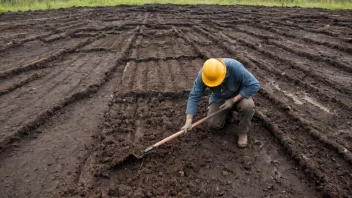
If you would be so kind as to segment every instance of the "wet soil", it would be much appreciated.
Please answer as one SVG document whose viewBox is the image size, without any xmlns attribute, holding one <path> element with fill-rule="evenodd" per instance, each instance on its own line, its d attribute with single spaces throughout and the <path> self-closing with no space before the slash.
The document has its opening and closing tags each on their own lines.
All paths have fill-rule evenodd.
<svg viewBox="0 0 352 198">
<path fill-rule="evenodd" d="M 351 64 L 352 56 L 351 33 L 352 11 L 268 7 L 199 5 L 194 6 L 147 5 L 64 9 L 0 14 L 0 197 L 282 197 L 351 197 L 352 191 L 352 95 Z M 221 130 L 211 130 L 204 124 L 145 155 L 140 159 L 124 157 L 139 153 L 148 146 L 178 131 L 184 123 L 187 98 L 197 73 L 206 59 L 212 57 L 231 57 L 240 61 L 260 81 L 261 89 L 254 97 L 256 110 L 249 136 L 249 147 L 241 150 L 236 146 L 238 126 L 238 119 Z M 200 102 L 195 121 L 207 115 L 209 90 Z"/>
</svg>

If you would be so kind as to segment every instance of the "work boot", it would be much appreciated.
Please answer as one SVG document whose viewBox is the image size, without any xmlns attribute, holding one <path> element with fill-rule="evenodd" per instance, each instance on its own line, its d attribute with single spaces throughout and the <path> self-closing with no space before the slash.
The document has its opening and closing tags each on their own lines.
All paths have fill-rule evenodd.
<svg viewBox="0 0 352 198">
<path fill-rule="evenodd" d="M 243 148 L 247 147 L 248 143 L 247 134 L 245 133 L 241 134 L 239 134 L 238 141 L 238 147 Z"/>
<path fill-rule="evenodd" d="M 247 147 L 248 143 L 247 134 L 250 128 L 251 124 L 251 120 L 255 112 L 255 105 L 253 100 L 251 99 L 253 98 L 249 98 L 247 99 L 243 99 L 239 102 L 237 103 L 236 108 L 238 109 L 239 115 L 239 128 L 238 143 L 238 147 L 242 148 Z"/>
</svg>

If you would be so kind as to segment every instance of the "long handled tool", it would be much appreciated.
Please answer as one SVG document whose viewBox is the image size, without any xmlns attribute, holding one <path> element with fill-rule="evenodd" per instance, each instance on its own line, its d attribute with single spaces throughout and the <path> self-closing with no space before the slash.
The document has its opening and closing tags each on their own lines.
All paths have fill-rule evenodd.
<svg viewBox="0 0 352 198">
<path fill-rule="evenodd" d="M 143 153 L 138 152 L 130 154 L 126 153 L 115 160 L 116 162 L 116 166 L 123 163 L 127 161 L 131 161 L 138 160 L 142 159 L 144 155 L 145 154 L 155 148 L 177 137 L 183 134 L 184 132 L 184 130 L 180 130 L 182 131 L 177 132 L 170 136 L 146 148 L 143 152 Z M 220 109 L 220 110 L 192 124 L 192 127 L 194 127 L 204 122 L 218 114 L 224 111 L 226 109 Z"/>
<path fill-rule="evenodd" d="M 158 142 L 153 145 L 150 146 L 146 148 L 143 152 L 146 153 L 159 146 L 179 136 L 183 134 L 184 132 L 184 130 L 180 130 L 182 131 L 177 132 L 172 135 L 169 136 Z M 220 109 L 214 113 L 192 124 L 192 128 L 195 127 L 200 124 L 204 122 L 218 114 L 222 112 L 227 109 Z"/>
</svg>

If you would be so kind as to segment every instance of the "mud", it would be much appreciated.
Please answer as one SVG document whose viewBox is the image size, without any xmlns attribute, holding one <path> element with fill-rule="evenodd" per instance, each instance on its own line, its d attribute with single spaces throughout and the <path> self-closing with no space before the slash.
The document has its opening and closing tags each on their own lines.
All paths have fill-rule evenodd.
<svg viewBox="0 0 352 198">
<path fill-rule="evenodd" d="M 351 33 L 352 11 L 267 7 L 200 5 L 196 6 L 146 5 L 142 6 L 128 6 L 58 9 L 60 10 L 8 13 L 0 15 L 0 197 L 282 197 L 352 197 L 352 122 Z M 142 150 L 179 130 L 184 123 L 187 98 L 196 76 L 204 61 L 211 57 L 232 57 L 242 62 L 260 81 L 261 89 L 255 96 L 256 112 L 249 135 L 249 147 L 245 149 L 236 148 L 238 120 L 219 131 L 210 130 L 205 123 L 195 128 L 191 132 L 155 149 L 142 157 Z M 206 116 L 208 90 L 200 103 L 195 121 Z M 130 157 L 132 153 L 141 158 Z"/>
</svg>

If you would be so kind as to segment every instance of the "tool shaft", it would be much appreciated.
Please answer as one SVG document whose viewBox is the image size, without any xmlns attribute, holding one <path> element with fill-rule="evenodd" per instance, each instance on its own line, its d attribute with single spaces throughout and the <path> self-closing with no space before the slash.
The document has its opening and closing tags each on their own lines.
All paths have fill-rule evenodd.
<svg viewBox="0 0 352 198">
<path fill-rule="evenodd" d="M 180 130 L 182 131 L 179 131 L 162 140 L 158 142 L 153 145 L 154 148 L 159 146 L 179 136 L 183 134 L 184 132 L 184 130 Z M 200 124 L 204 122 L 218 114 L 222 112 L 227 109 L 221 109 L 216 112 L 192 124 L 192 128 L 195 127 Z"/>
</svg>

